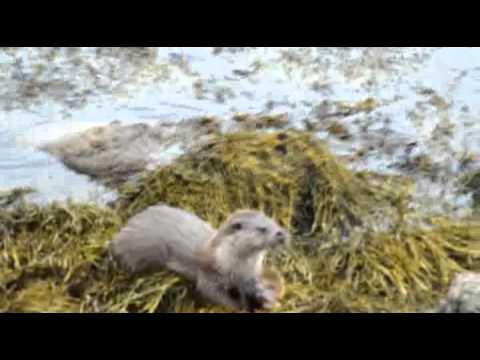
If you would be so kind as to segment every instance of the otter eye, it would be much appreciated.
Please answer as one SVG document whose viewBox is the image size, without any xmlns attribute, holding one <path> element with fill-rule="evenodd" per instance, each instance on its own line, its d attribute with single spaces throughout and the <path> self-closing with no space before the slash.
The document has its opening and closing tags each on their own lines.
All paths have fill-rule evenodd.
<svg viewBox="0 0 480 360">
<path fill-rule="evenodd" d="M 240 223 L 234 223 L 231 227 L 231 229 L 237 231 L 237 230 L 241 230 L 242 228 L 242 224 Z"/>
<path fill-rule="evenodd" d="M 258 227 L 257 229 L 260 233 L 265 234 L 267 232 L 267 228 L 265 227 Z"/>
</svg>

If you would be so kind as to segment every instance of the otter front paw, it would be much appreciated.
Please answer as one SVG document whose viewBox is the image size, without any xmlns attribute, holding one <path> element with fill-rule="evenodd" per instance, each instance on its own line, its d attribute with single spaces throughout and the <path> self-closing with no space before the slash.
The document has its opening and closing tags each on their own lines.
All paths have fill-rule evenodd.
<svg viewBox="0 0 480 360">
<path fill-rule="evenodd" d="M 270 309 L 271 309 L 277 305 L 278 303 L 277 295 L 275 291 L 271 289 L 260 287 L 259 286 L 257 297 L 263 300 L 263 308 Z"/>
<path fill-rule="evenodd" d="M 254 312 L 257 310 L 266 309 L 270 309 L 274 307 L 277 301 L 275 292 L 271 289 L 266 288 L 259 282 L 253 279 L 244 282 L 240 285 L 238 290 L 242 299 L 243 307 L 249 312 Z"/>
</svg>

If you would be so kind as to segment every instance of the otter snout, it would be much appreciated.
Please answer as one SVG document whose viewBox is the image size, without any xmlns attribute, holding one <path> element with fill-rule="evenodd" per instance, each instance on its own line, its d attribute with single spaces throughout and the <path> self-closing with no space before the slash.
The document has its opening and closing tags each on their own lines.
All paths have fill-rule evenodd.
<svg viewBox="0 0 480 360">
<path fill-rule="evenodd" d="M 274 236 L 276 241 L 279 245 L 287 245 L 287 244 L 289 241 L 289 236 L 287 232 L 282 230 L 280 230 L 276 232 Z"/>
</svg>

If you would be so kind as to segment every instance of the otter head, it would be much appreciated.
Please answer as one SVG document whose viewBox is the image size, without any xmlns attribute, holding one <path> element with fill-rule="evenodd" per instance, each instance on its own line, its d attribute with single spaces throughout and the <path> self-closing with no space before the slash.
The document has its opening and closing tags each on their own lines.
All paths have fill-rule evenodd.
<svg viewBox="0 0 480 360">
<path fill-rule="evenodd" d="M 289 233 L 279 225 L 272 219 L 258 211 L 248 210 L 241 210 L 234 213 L 222 224 L 217 233 L 211 241 L 210 245 L 216 254 L 217 263 L 222 264 L 223 269 L 230 267 L 236 269 L 237 274 L 240 268 L 244 268 L 246 273 L 253 271 L 261 271 L 261 268 L 264 255 L 267 249 L 285 245 L 289 242 Z"/>
<path fill-rule="evenodd" d="M 247 255 L 251 252 L 255 252 L 284 245 L 288 242 L 289 238 L 288 232 L 285 230 L 272 219 L 258 211 L 250 210 L 239 210 L 232 214 L 222 226 L 218 229 L 218 234 L 229 239 L 230 247 L 236 249 L 238 254 L 243 254 Z"/>
</svg>

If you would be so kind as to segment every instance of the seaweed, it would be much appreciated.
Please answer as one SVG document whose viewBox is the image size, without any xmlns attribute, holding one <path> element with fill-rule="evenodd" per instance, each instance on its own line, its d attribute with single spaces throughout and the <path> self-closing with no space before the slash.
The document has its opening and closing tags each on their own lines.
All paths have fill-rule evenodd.
<svg viewBox="0 0 480 360">
<path fill-rule="evenodd" d="M 217 227 L 233 211 L 243 208 L 257 209 L 276 219 L 295 234 L 327 234 L 338 228 L 346 236 L 353 227 L 368 223 L 374 213 L 384 210 L 392 214 L 397 211 L 395 207 L 400 198 L 408 195 L 408 188 L 388 186 L 388 181 L 378 182 L 370 181 L 367 173 L 353 173 L 330 153 L 324 144 L 306 132 L 291 131 L 260 133 L 246 131 L 215 137 L 190 153 L 178 159 L 175 163 L 144 174 L 135 184 L 127 184 L 119 189 L 120 197 L 117 208 L 125 217 L 129 217 L 158 202 L 162 202 L 192 211 Z"/>
<path fill-rule="evenodd" d="M 402 178 L 366 172 L 352 172 L 329 152 L 325 145 L 308 133 L 296 131 L 280 131 L 261 133 L 247 131 L 217 136 L 169 165 L 142 174 L 137 180 L 119 186 L 119 200 L 110 208 L 72 202 L 39 206 L 24 201 L 0 210 L 0 312 L 226 312 L 232 310 L 209 304 L 199 297 L 191 283 L 169 271 L 135 277 L 122 272 L 111 259 L 107 250 L 109 242 L 128 218 L 150 206 L 162 202 L 188 210 L 217 226 L 232 212 L 241 208 L 260 209 L 290 230 L 293 236 L 292 246 L 267 257 L 267 267 L 277 270 L 284 277 L 285 291 L 278 307 L 272 310 L 279 312 L 401 312 L 422 311 L 432 307 L 447 290 L 452 277 L 458 272 L 480 268 L 480 223 L 475 220 L 425 217 L 410 210 L 409 182 Z"/>
</svg>

